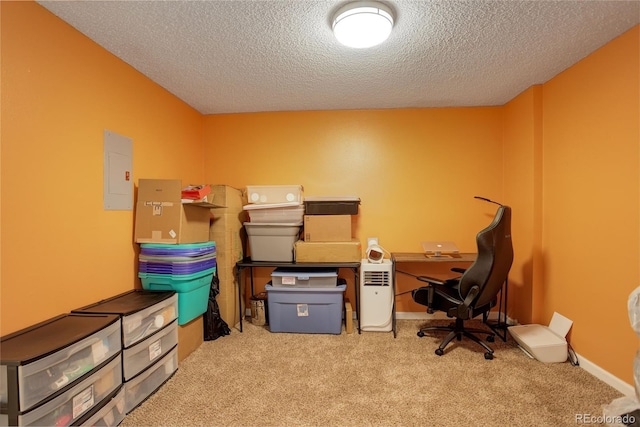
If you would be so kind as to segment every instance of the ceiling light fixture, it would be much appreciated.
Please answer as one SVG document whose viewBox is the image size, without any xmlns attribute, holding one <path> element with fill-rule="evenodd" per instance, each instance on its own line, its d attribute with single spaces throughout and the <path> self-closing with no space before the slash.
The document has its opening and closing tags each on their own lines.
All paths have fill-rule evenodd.
<svg viewBox="0 0 640 427">
<path fill-rule="evenodd" d="M 334 16 L 332 27 L 334 34 L 340 43 L 346 46 L 354 48 L 369 48 L 380 44 L 386 40 L 389 36 L 393 27 L 394 21 L 392 10 L 384 4 L 371 1 L 359 1 L 347 4 L 339 9 Z"/>
</svg>

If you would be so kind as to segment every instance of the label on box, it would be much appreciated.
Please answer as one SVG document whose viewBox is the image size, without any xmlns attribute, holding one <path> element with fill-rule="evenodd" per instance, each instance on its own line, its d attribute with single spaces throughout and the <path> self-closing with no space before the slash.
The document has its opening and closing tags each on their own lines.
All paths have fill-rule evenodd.
<svg viewBox="0 0 640 427">
<path fill-rule="evenodd" d="M 162 354 L 161 345 L 160 339 L 150 345 L 149 348 L 149 355 L 150 361 L 153 360 Z"/>
<path fill-rule="evenodd" d="M 80 393 L 73 397 L 73 419 L 77 418 L 80 415 L 88 409 L 92 407 L 94 404 L 93 385 L 80 392 Z"/>
<path fill-rule="evenodd" d="M 296 283 L 296 277 L 294 276 L 283 276 L 282 279 L 282 284 L 285 285 L 295 285 Z"/>
<path fill-rule="evenodd" d="M 297 316 L 300 317 L 307 317 L 309 316 L 308 305 L 309 304 L 297 304 Z"/>
</svg>

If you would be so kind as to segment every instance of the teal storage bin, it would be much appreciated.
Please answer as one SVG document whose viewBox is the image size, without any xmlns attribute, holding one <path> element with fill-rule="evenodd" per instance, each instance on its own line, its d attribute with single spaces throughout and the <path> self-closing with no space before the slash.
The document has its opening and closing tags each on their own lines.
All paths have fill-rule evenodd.
<svg viewBox="0 0 640 427">
<path fill-rule="evenodd" d="M 212 268 L 200 272 L 187 275 L 179 275 L 139 273 L 143 288 L 149 290 L 163 291 L 172 290 L 176 292 L 178 296 L 178 324 L 183 325 L 191 321 L 204 313 L 207 309 L 211 283 L 216 270 L 216 268 Z"/>
</svg>

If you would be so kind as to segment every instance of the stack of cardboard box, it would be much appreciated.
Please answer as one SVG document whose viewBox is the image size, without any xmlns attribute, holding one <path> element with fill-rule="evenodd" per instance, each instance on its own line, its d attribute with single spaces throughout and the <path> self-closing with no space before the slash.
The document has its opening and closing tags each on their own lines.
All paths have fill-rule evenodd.
<svg viewBox="0 0 640 427">
<path fill-rule="evenodd" d="M 209 242 L 210 209 L 218 207 L 209 196 L 198 200 L 182 200 L 182 181 L 170 179 L 140 179 L 138 183 L 138 194 L 136 206 L 134 239 L 136 243 L 155 243 L 176 245 Z M 182 361 L 203 342 L 203 316 L 199 315 L 194 319 L 178 327 L 178 361 Z M 191 298 L 191 294 L 178 294 L 179 299 Z M 200 290 L 189 288 L 191 293 Z"/>
<path fill-rule="evenodd" d="M 246 215 L 243 209 L 243 196 L 242 191 L 227 185 L 212 185 L 213 200 L 217 204 L 225 207 L 210 209 L 213 217 L 209 230 L 209 240 L 216 241 L 217 251 L 217 270 L 220 283 L 220 292 L 216 299 L 218 303 L 222 319 L 230 326 L 235 326 L 240 320 L 241 311 L 238 305 L 238 285 L 235 274 L 235 264 L 243 259 L 246 242 L 246 237 L 243 225 Z"/>
<path fill-rule="evenodd" d="M 295 242 L 295 256 L 296 262 L 360 262 L 362 255 L 362 247 L 360 241 L 353 236 L 353 224 L 358 213 L 359 199 L 354 197 L 308 197 L 304 199 L 305 211 L 303 229 L 303 239 Z"/>
</svg>

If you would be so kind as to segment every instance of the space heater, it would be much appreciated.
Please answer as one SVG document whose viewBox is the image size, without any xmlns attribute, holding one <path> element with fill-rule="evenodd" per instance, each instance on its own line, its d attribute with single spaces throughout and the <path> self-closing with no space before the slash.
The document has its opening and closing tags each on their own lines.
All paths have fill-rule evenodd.
<svg viewBox="0 0 640 427">
<path fill-rule="evenodd" d="M 360 312 L 359 317 L 361 331 L 379 331 L 386 332 L 392 330 L 392 308 L 394 300 L 392 281 L 392 262 L 388 259 L 381 259 L 380 261 L 372 262 L 368 259 L 361 259 L 360 284 Z"/>
</svg>

